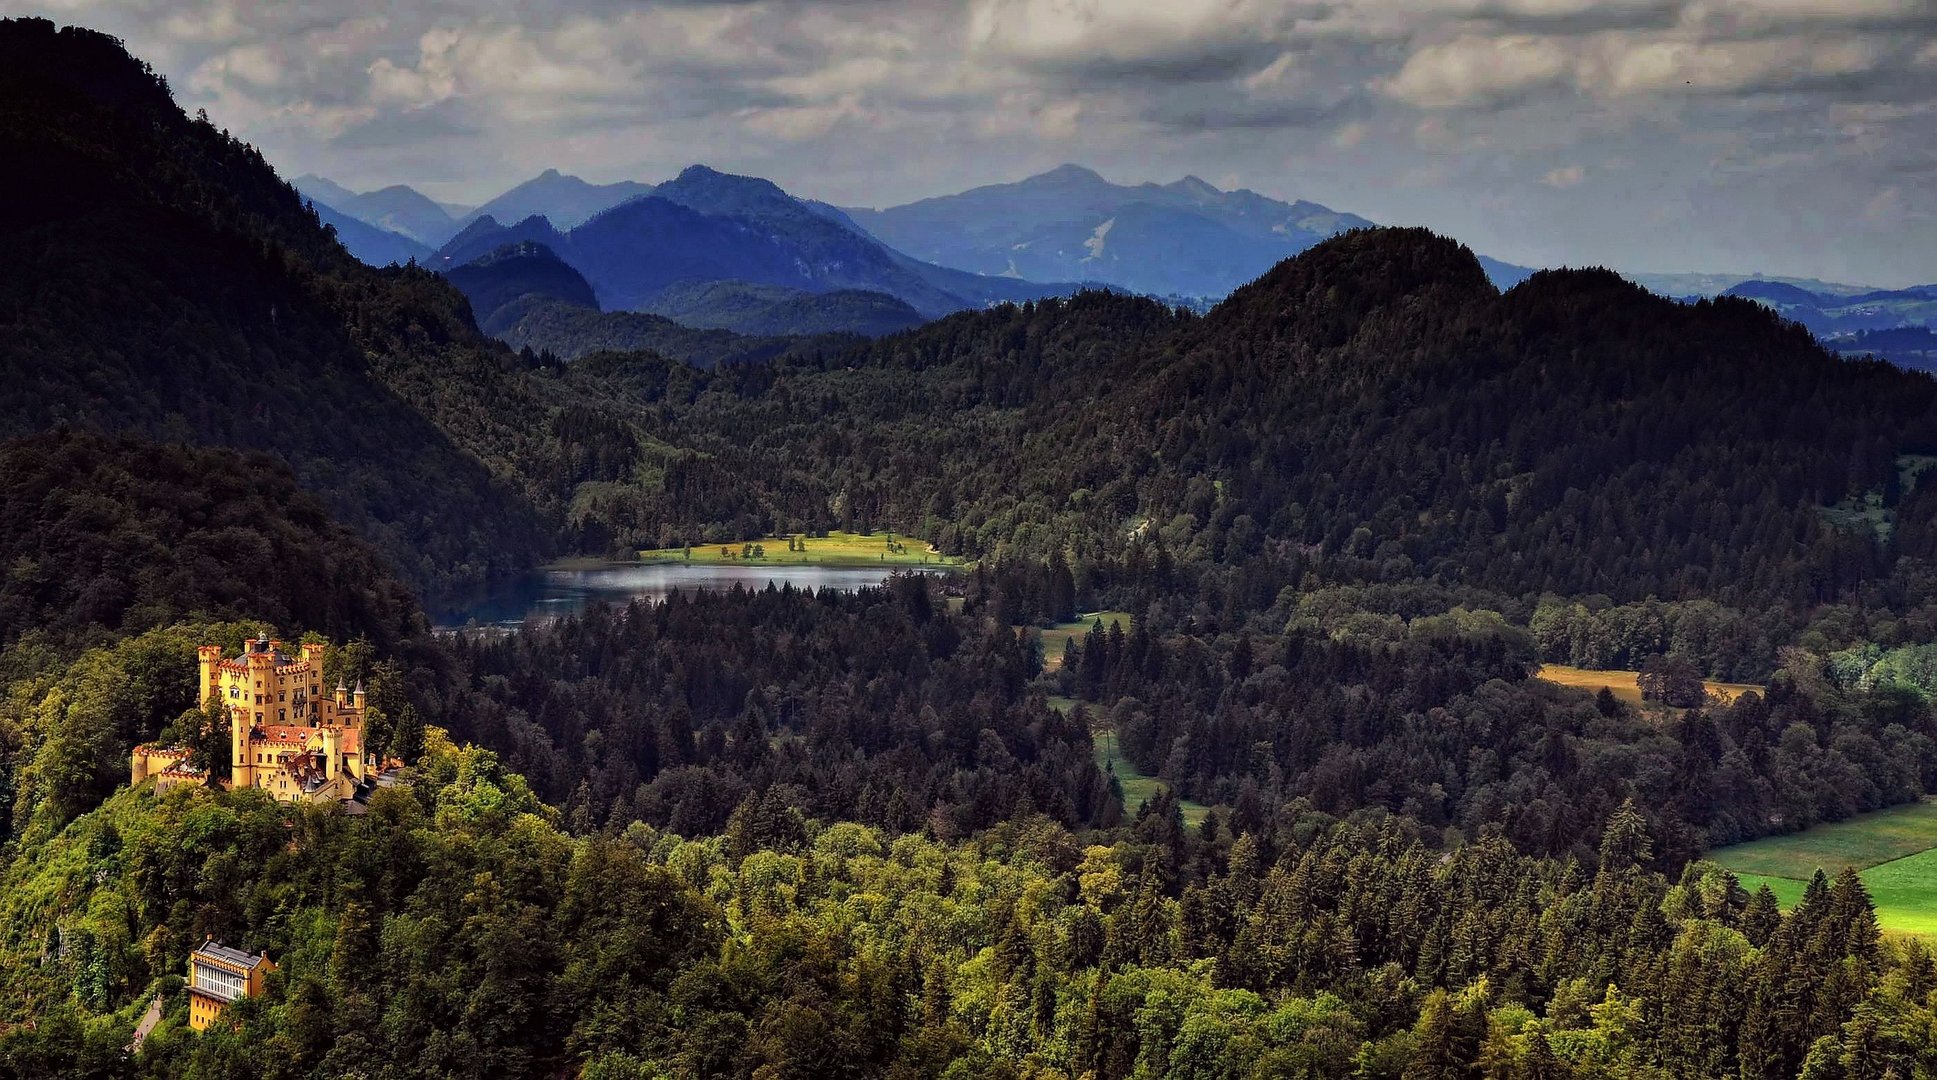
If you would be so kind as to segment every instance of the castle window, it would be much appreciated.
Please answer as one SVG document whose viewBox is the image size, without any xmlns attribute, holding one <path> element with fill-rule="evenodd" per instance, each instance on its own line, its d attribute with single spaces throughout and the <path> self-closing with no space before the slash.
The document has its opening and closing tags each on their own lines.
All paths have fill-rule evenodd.
<svg viewBox="0 0 1937 1080">
<path fill-rule="evenodd" d="M 278 695 L 278 701 L 287 701 L 287 691 L 281 691 Z"/>
</svg>

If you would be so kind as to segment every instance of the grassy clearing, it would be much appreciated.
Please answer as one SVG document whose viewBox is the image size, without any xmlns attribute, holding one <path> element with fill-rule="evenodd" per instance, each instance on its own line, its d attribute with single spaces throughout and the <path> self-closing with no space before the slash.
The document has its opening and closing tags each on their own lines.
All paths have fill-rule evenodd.
<svg viewBox="0 0 1937 1080">
<path fill-rule="evenodd" d="M 1768 838 L 1713 851 L 1708 858 L 1736 872 L 1745 887 L 1752 891 L 1766 883 L 1786 908 L 1800 899 L 1806 883 L 1818 868 L 1833 876 L 1846 867 L 1856 868 L 1871 894 L 1880 926 L 1890 932 L 1937 936 L 1937 802 L 1923 801 L 1809 829 L 1789 836 Z"/>
<path fill-rule="evenodd" d="M 1061 668 L 1067 643 L 1073 638 L 1080 638 L 1093 630 L 1099 620 L 1105 629 L 1120 624 L 1126 636 L 1132 629 L 1132 614 L 1120 611 L 1103 611 L 1081 615 L 1077 620 L 1041 630 L 1045 672 L 1054 672 Z"/>
<path fill-rule="evenodd" d="M 1538 679 L 1595 693 L 1603 687 L 1610 689 L 1617 698 L 1635 706 L 1645 705 L 1637 681 L 1638 672 L 1630 670 L 1593 670 L 1561 665 L 1544 665 L 1535 674 Z M 1712 693 L 1716 693 L 1731 701 L 1748 691 L 1766 694 L 1766 687 L 1752 684 L 1739 684 L 1704 681 L 1704 686 Z"/>
<path fill-rule="evenodd" d="M 1890 540 L 1896 523 L 1896 509 L 1884 505 L 1884 492 L 1880 487 L 1848 496 L 1833 506 L 1821 508 L 1821 512 L 1832 524 L 1857 531 L 1868 531 L 1884 544 Z M 1937 473 L 1937 456 L 1920 454 L 1905 454 L 1896 459 L 1900 495 L 1906 496 L 1915 490 L 1920 482 Z"/>
<path fill-rule="evenodd" d="M 1113 769 L 1121 787 L 1126 817 L 1133 817 L 1142 803 L 1156 799 L 1165 789 L 1163 782 L 1138 770 L 1135 765 L 1119 753 L 1114 732 L 1106 730 L 1096 733 L 1094 740 L 1096 761 L 1099 768 Z M 1206 805 L 1188 800 L 1179 800 L 1181 814 L 1186 826 L 1194 829 L 1200 825 L 1209 809 Z"/>
<path fill-rule="evenodd" d="M 1847 865 L 1862 870 L 1937 847 L 1937 801 L 1923 801 L 1876 812 L 1782 836 L 1770 837 L 1717 850 L 1711 858 L 1735 871 L 1806 881 L 1819 867 L 1832 875 Z"/>
<path fill-rule="evenodd" d="M 870 533 L 832 532 L 825 537 L 795 536 L 771 536 L 725 544 L 705 544 L 682 548 L 644 550 L 639 553 L 641 562 L 733 565 L 920 566 L 962 566 L 966 561 L 960 557 L 942 555 L 920 538 L 892 533 Z M 790 540 L 795 541 L 796 549 L 790 551 Z"/>
<path fill-rule="evenodd" d="M 1929 850 L 1862 871 L 1858 874 L 1870 894 L 1880 928 L 1887 932 L 1937 938 L 1937 850 Z M 1807 881 L 1766 875 L 1737 874 L 1744 888 L 1752 892 L 1767 884 L 1785 910 L 1801 900 Z"/>
</svg>

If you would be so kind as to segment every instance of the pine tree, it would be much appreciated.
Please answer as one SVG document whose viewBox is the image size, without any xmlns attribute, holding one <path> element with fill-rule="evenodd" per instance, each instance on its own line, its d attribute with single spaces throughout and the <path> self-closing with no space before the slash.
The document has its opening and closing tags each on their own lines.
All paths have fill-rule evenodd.
<svg viewBox="0 0 1937 1080">
<path fill-rule="evenodd" d="M 1767 944 L 1780 925 L 1781 915 L 1779 904 L 1771 888 L 1765 882 L 1750 898 L 1741 918 L 1741 930 L 1750 943 L 1759 948 Z"/>
<path fill-rule="evenodd" d="M 1455 1014 L 1449 995 L 1443 988 L 1435 988 L 1426 997 L 1413 1031 L 1413 1046 L 1402 1075 L 1403 1080 L 1464 1080 L 1465 1064 L 1458 1056 L 1456 1046 Z"/>
<path fill-rule="evenodd" d="M 390 741 L 388 756 L 402 760 L 407 764 L 414 764 L 424 756 L 426 735 L 424 724 L 413 705 L 405 703 L 397 715 Z"/>
</svg>

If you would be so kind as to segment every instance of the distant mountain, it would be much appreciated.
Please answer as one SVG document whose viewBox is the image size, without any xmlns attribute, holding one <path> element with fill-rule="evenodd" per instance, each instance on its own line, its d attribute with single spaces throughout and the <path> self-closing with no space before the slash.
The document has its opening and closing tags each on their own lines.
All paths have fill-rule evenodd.
<svg viewBox="0 0 1937 1080">
<path fill-rule="evenodd" d="M 845 289 L 822 293 L 737 281 L 686 282 L 658 293 L 649 318 L 641 322 L 636 312 L 601 312 L 594 291 L 584 277 L 540 241 L 527 239 L 503 246 L 478 259 L 444 271 L 448 280 L 466 295 L 480 330 L 520 347 L 528 346 L 570 359 L 596 348 L 650 348 L 665 354 L 706 363 L 743 359 L 750 353 L 773 354 L 777 349 L 765 346 L 729 347 L 711 339 L 696 343 L 691 335 L 673 334 L 657 324 L 671 321 L 696 330 L 726 331 L 765 338 L 835 335 L 872 337 L 907 329 L 926 321 L 913 308 L 897 298 L 880 293 Z M 555 309 L 577 309 L 570 316 Z"/>
<path fill-rule="evenodd" d="M 399 235 L 431 248 L 442 245 L 456 233 L 460 225 L 443 206 L 407 185 L 394 185 L 364 193 L 356 193 L 323 177 L 307 174 L 293 181 L 292 186 L 312 200 L 376 228 Z"/>
<path fill-rule="evenodd" d="M 290 181 L 291 185 L 314 202 L 337 207 L 347 204 L 357 198 L 357 193 L 327 178 L 314 174 L 305 174 Z"/>
<path fill-rule="evenodd" d="M 508 225 L 502 224 L 494 216 L 486 215 L 470 222 L 435 253 L 431 262 L 434 267 L 445 270 L 473 262 L 507 246 L 528 243 L 540 245 L 556 253 L 565 249 L 568 240 L 542 216 L 530 216 Z"/>
<path fill-rule="evenodd" d="M 650 194 L 622 203 L 563 233 L 543 217 L 526 217 L 507 227 L 491 214 L 475 220 L 438 252 L 434 266 L 458 267 L 511 243 L 541 243 L 587 278 L 604 310 L 653 311 L 667 291 L 710 282 L 731 282 L 813 295 L 856 291 L 892 296 L 924 319 L 1005 300 L 1024 300 L 1068 293 L 1077 287 L 980 275 L 921 262 L 887 246 L 829 207 L 794 198 L 770 182 L 694 166 Z M 856 306 L 850 297 L 836 322 L 876 331 L 907 316 L 883 307 L 879 299 L 865 301 L 872 313 L 855 325 Z M 767 304 L 781 294 L 766 293 L 760 312 L 743 312 L 764 332 L 776 329 L 784 311 Z M 835 309 L 819 302 L 803 306 L 797 299 L 789 301 L 796 316 L 810 317 L 807 330 L 826 329 L 825 316 Z M 732 303 L 745 306 L 749 294 L 741 291 Z M 724 312 L 719 303 L 708 301 L 707 311 Z"/>
<path fill-rule="evenodd" d="M 1824 339 L 1908 327 L 1937 329 L 1937 284 L 1897 290 L 1870 290 L 1847 294 L 1830 294 L 1779 281 L 1749 280 L 1729 288 L 1726 294 L 1756 301 L 1800 323 Z"/>
<path fill-rule="evenodd" d="M 571 229 L 603 211 L 654 191 L 653 184 L 625 181 L 602 185 L 593 184 L 555 169 L 547 169 L 537 177 L 518 185 L 477 207 L 467 216 L 465 224 L 487 216 L 502 221 L 519 221 L 534 216 L 544 217 L 560 229 Z"/>
<path fill-rule="evenodd" d="M 1194 176 L 1169 184 L 1118 185 L 1074 164 L 1016 182 L 988 186 L 883 210 L 845 209 L 845 216 L 886 243 L 919 259 L 974 272 L 1044 280 L 1089 280 L 1155 295 L 1220 296 L 1257 277 L 1278 261 L 1340 232 L 1373 224 L 1364 218 L 1305 201 L 1286 203 L 1246 190 L 1224 191 Z"/>
<path fill-rule="evenodd" d="M 433 253 L 431 248 L 408 237 L 374 226 L 312 198 L 311 203 L 322 223 L 333 228 L 340 243 L 359 261 L 371 266 L 382 266 L 412 262 L 428 262 Z"/>
<path fill-rule="evenodd" d="M 549 248 L 534 240 L 506 245 L 477 260 L 448 270 L 444 276 L 469 299 L 475 321 L 485 333 L 496 335 L 501 328 L 497 319 L 500 309 L 529 295 L 596 311 L 597 302 L 592 289 L 582 275 L 558 258 Z"/>
<path fill-rule="evenodd" d="M 1751 281 L 1760 281 L 1793 286 L 1815 293 L 1832 296 L 1847 296 L 1870 291 L 1868 286 L 1830 282 L 1817 279 L 1759 275 L 1750 273 L 1646 272 L 1627 272 L 1624 277 L 1659 295 L 1676 298 L 1722 295 L 1738 285 Z"/>
<path fill-rule="evenodd" d="M 593 354 L 648 352 L 703 368 L 768 361 L 791 353 L 824 351 L 856 346 L 863 339 L 846 334 L 755 336 L 719 329 L 703 329 L 684 325 L 662 315 L 639 312 L 601 312 L 530 294 L 499 309 L 494 318 L 502 325 L 493 333 L 514 348 L 545 352 L 571 362 Z"/>
<path fill-rule="evenodd" d="M 355 197 L 351 204 L 336 206 L 366 221 L 431 246 L 439 245 L 453 235 L 458 226 L 439 204 L 406 185 L 393 185 Z"/>
</svg>

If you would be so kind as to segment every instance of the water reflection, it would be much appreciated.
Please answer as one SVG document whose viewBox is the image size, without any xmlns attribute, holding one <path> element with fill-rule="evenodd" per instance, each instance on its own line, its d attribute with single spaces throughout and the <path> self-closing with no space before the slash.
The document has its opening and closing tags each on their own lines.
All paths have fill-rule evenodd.
<svg viewBox="0 0 1937 1080">
<path fill-rule="evenodd" d="M 689 593 L 701 590 L 721 591 L 733 588 L 761 589 L 770 584 L 810 590 L 829 588 L 844 591 L 881 584 L 895 571 L 935 572 L 905 566 L 888 568 L 797 565 L 759 566 L 720 564 L 652 564 L 618 563 L 582 568 L 540 570 L 509 581 L 478 602 L 464 609 L 435 614 L 438 629 L 478 626 L 517 627 L 532 619 L 543 621 L 577 613 L 594 603 L 621 605 L 640 598 L 660 600 L 676 589 Z"/>
</svg>

